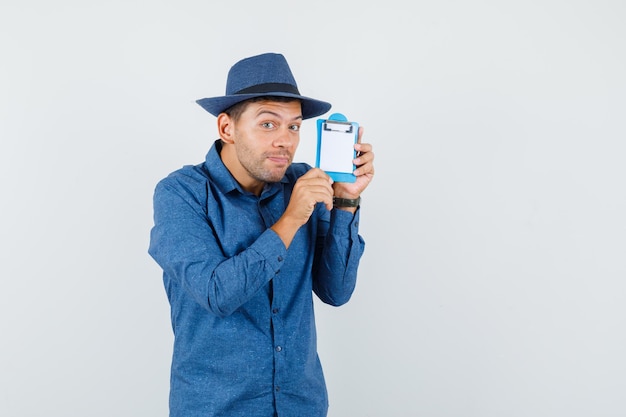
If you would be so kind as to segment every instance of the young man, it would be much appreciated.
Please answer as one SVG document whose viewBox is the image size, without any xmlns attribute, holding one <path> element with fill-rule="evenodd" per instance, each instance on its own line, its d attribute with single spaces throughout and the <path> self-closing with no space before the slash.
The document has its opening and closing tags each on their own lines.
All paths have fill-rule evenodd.
<svg viewBox="0 0 626 417">
<path fill-rule="evenodd" d="M 316 348 L 316 333 L 313 308 L 313 292 L 325 303 L 337 306 L 347 303 L 355 287 L 358 264 L 364 249 L 364 241 L 358 233 L 360 195 L 374 176 L 372 146 L 361 142 L 362 129 L 356 146 L 356 183 L 333 182 L 325 172 L 303 163 L 291 163 L 300 140 L 299 131 L 302 120 L 322 115 L 330 109 L 331 104 L 301 95 L 285 58 L 281 54 L 268 53 L 240 60 L 229 71 L 225 96 L 201 99 L 198 103 L 216 117 L 219 137 L 208 152 L 204 163 L 179 169 L 159 182 L 154 193 L 154 226 L 151 232 L 149 253 L 163 269 L 163 280 L 170 304 L 174 339 L 170 394 L 170 416 L 314 417 L 327 415 L 328 403 L 324 379 Z"/>
</svg>

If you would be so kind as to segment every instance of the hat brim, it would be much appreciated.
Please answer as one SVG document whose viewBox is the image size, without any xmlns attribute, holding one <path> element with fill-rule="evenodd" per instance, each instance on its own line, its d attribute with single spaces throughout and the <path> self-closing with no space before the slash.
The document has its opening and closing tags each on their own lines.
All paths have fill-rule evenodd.
<svg viewBox="0 0 626 417">
<path fill-rule="evenodd" d="M 217 117 L 221 113 L 236 104 L 252 98 L 268 96 L 274 96 L 294 98 L 300 100 L 302 104 L 302 113 L 303 119 L 307 119 L 321 115 L 329 111 L 331 107 L 330 103 L 295 94 L 280 92 L 267 92 L 269 93 L 241 94 L 224 96 L 207 98 L 196 100 L 197 103 L 208 112 Z"/>
</svg>

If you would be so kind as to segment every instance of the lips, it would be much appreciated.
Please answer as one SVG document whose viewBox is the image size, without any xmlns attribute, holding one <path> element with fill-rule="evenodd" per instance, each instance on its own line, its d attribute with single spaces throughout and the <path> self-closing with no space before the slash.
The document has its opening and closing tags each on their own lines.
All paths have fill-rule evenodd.
<svg viewBox="0 0 626 417">
<path fill-rule="evenodd" d="M 270 155 L 266 158 L 273 162 L 279 164 L 288 164 L 290 160 L 290 156 L 288 155 Z"/>
</svg>

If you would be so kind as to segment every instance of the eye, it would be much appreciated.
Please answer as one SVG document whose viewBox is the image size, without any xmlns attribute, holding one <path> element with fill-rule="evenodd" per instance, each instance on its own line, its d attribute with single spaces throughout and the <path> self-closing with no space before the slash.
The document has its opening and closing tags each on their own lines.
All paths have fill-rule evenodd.
<svg viewBox="0 0 626 417">
<path fill-rule="evenodd" d="M 262 125 L 264 128 L 271 129 L 275 127 L 274 123 L 272 122 L 266 122 L 262 123 Z"/>
<path fill-rule="evenodd" d="M 291 125 L 289 128 L 290 130 L 295 131 L 296 131 L 296 132 L 300 130 L 300 125 Z"/>
</svg>

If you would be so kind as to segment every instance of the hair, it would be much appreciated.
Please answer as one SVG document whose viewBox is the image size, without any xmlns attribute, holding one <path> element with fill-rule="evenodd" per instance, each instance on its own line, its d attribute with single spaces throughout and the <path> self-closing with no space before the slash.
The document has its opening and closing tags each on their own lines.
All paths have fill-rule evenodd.
<svg viewBox="0 0 626 417">
<path fill-rule="evenodd" d="M 260 96 L 256 97 L 242 101 L 224 110 L 224 113 L 228 114 L 235 122 L 239 121 L 242 114 L 250 103 L 262 101 L 273 101 L 285 103 L 295 101 L 300 101 L 299 99 L 290 97 L 276 96 Z"/>
</svg>

